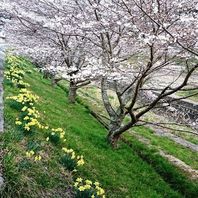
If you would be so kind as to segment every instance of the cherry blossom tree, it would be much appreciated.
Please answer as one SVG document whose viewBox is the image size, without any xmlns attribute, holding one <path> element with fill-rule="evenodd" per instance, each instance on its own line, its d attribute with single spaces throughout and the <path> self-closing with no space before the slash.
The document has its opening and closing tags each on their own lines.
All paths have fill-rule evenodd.
<svg viewBox="0 0 198 198">
<path fill-rule="evenodd" d="M 109 68 L 109 72 L 102 78 L 101 85 L 101 89 L 104 106 L 109 116 L 110 122 L 109 127 L 108 140 L 112 145 L 116 145 L 117 141 L 124 132 L 133 127 L 139 125 L 143 125 L 147 123 L 144 119 L 145 114 L 155 109 L 167 108 L 173 102 L 181 99 L 181 97 L 176 99 L 167 99 L 167 96 L 172 95 L 181 90 L 185 90 L 191 77 L 198 67 L 197 61 L 197 30 L 196 1 L 171 1 L 167 0 L 161 1 L 132 1 L 118 0 L 106 1 L 92 0 L 78 1 L 76 0 L 77 4 L 83 13 L 79 20 L 84 20 L 87 26 L 84 30 L 89 32 L 88 37 L 94 41 L 95 45 L 99 49 L 98 59 L 101 58 L 101 62 L 105 68 Z M 118 106 L 113 106 L 108 95 L 108 88 L 114 90 L 118 100 Z M 170 74 L 176 70 L 174 76 L 167 81 L 160 80 Z M 187 67 L 187 73 L 182 66 L 176 64 L 176 60 L 180 60 Z M 131 121 L 125 122 L 127 116 Z M 133 63 L 129 63 L 131 59 L 134 59 Z M 139 101 L 147 101 L 143 104 Z M 155 124 L 161 126 L 159 122 Z M 138 53 L 138 57 L 134 56 Z"/>
<path fill-rule="evenodd" d="M 109 116 L 108 134 L 107 139 L 114 146 L 124 132 L 135 126 L 149 124 L 144 118 L 146 114 L 156 109 L 162 109 L 169 108 L 170 104 L 183 98 L 174 98 L 168 97 L 182 90 L 188 90 L 188 86 L 198 67 L 197 59 L 198 53 L 197 32 L 198 34 L 197 3 L 195 0 L 190 1 L 184 0 L 110 0 L 53 0 L 13 1 L 7 0 L 8 4 L 4 4 L 4 9 L 11 13 L 14 18 L 12 25 L 8 25 L 7 31 L 10 32 L 10 41 L 19 48 L 21 52 L 25 52 L 34 58 L 41 61 L 40 65 L 46 65 L 45 69 L 53 73 L 56 80 L 64 78 L 70 81 L 70 91 L 71 101 L 74 101 L 77 88 L 86 84 L 92 79 L 101 79 L 101 91 L 104 106 Z M 108 92 L 111 88 L 116 94 L 118 104 L 114 106 L 111 101 Z M 154 123 L 161 127 L 163 123 Z"/>
<path fill-rule="evenodd" d="M 101 71 L 93 65 L 91 61 L 92 53 L 89 49 L 93 46 L 86 38 L 86 37 L 76 24 L 75 15 L 78 14 L 72 6 L 71 1 L 60 1 L 60 5 L 55 1 L 33 0 L 35 1 L 7 1 L 2 7 L 12 16 L 12 20 L 6 25 L 7 39 L 11 46 L 15 47 L 17 52 L 30 57 L 39 65 L 41 66 L 43 71 L 49 73 L 55 83 L 63 79 L 69 81 L 69 101 L 73 103 L 75 101 L 77 89 L 90 83 L 92 80 L 101 75 Z"/>
</svg>

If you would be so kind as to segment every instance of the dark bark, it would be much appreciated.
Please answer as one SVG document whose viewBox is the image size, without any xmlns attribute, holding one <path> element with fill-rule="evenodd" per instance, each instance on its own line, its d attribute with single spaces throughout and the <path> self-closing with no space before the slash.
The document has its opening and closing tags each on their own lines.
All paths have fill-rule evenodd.
<svg viewBox="0 0 198 198">
<path fill-rule="evenodd" d="M 121 135 L 116 135 L 110 132 L 109 132 L 107 136 L 107 140 L 110 145 L 114 148 L 116 148 L 118 144 L 119 138 L 120 140 Z"/>
<path fill-rule="evenodd" d="M 43 74 L 43 78 L 48 79 L 52 78 L 52 75 L 48 72 L 44 71 Z"/>
<path fill-rule="evenodd" d="M 55 78 L 52 78 L 51 80 L 51 84 L 54 88 L 56 84 L 56 82 Z"/>
<path fill-rule="evenodd" d="M 53 78 L 52 76 L 51 80 L 51 84 L 54 88 L 55 84 L 56 86 L 58 82 L 62 80 L 61 78 Z"/>
<path fill-rule="evenodd" d="M 79 82 L 70 81 L 69 90 L 69 96 L 68 96 L 70 104 L 71 103 L 75 103 L 77 94 L 77 90 L 82 87 L 87 85 L 91 83 L 92 82 L 88 80 L 86 81 L 77 81 Z"/>
<path fill-rule="evenodd" d="M 120 134 L 116 134 L 117 130 L 118 132 L 121 126 L 121 120 L 115 119 L 111 119 L 111 121 L 109 127 L 109 131 L 107 136 L 107 140 L 110 145 L 114 148 L 118 147 L 117 146 L 117 144 L 120 138 Z"/>
<path fill-rule="evenodd" d="M 68 97 L 69 103 L 75 103 L 77 94 L 77 88 L 75 83 L 71 82 L 70 81 L 69 92 L 69 96 Z"/>
</svg>

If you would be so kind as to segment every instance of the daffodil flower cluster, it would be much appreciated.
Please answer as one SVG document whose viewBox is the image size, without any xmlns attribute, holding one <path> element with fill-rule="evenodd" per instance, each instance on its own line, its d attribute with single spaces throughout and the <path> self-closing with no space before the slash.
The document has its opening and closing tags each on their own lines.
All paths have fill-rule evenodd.
<svg viewBox="0 0 198 198">
<path fill-rule="evenodd" d="M 20 59 L 14 56 L 8 56 L 7 59 L 8 65 L 9 63 L 9 67 L 8 69 L 10 70 L 5 71 L 4 74 L 7 80 L 9 80 L 12 84 L 21 88 L 29 87 L 30 85 L 27 83 L 26 83 L 22 80 L 24 76 L 25 72 L 20 68 L 20 61 L 21 63 Z"/>
<path fill-rule="evenodd" d="M 65 133 L 63 129 L 62 128 L 58 128 L 56 129 L 52 128 L 48 134 L 48 137 L 45 139 L 48 141 L 50 140 L 52 143 L 57 144 L 61 142 L 62 140 L 62 142 L 66 142 L 65 135 Z"/>
<path fill-rule="evenodd" d="M 21 89 L 19 94 L 16 96 L 12 96 L 7 98 L 15 101 L 21 105 L 21 115 L 16 119 L 15 124 L 21 126 L 25 131 L 29 131 L 34 127 L 43 128 L 43 127 L 38 120 L 39 116 L 40 117 L 39 113 L 34 106 L 35 102 L 37 102 L 39 97 L 34 94 L 30 91 L 26 89 Z"/>
<path fill-rule="evenodd" d="M 30 131 L 33 126 L 38 126 L 40 129 L 42 126 L 37 119 L 31 118 L 27 116 L 24 118 L 24 120 L 25 122 L 18 121 L 20 120 L 17 118 L 15 124 L 18 125 L 22 125 L 25 130 L 26 131 Z"/>
<path fill-rule="evenodd" d="M 76 196 L 74 197 L 79 198 L 85 198 L 83 197 L 90 198 L 105 198 L 105 192 L 103 188 L 101 187 L 99 182 L 93 182 L 90 180 L 84 180 L 81 178 L 77 178 L 74 184 L 75 192 L 76 190 Z"/>
<path fill-rule="evenodd" d="M 68 149 L 64 147 L 63 146 L 62 151 L 64 151 L 64 155 L 61 158 L 61 162 L 62 164 L 67 170 L 75 172 L 77 171 L 76 168 L 80 166 L 83 166 L 85 162 L 84 161 L 84 157 L 81 155 L 76 155 L 76 154 L 73 149 Z"/>
<path fill-rule="evenodd" d="M 25 131 L 30 131 L 33 127 L 44 128 L 44 126 L 42 126 L 38 120 L 38 118 L 40 118 L 39 112 L 37 111 L 35 107 L 30 107 L 24 106 L 21 110 L 20 121 L 19 118 L 16 119 L 15 124 L 21 126 L 22 126 L 22 129 L 23 127 Z"/>
<path fill-rule="evenodd" d="M 55 133 L 59 133 L 60 134 L 60 138 L 63 139 L 64 139 L 65 135 L 65 133 L 63 129 L 62 128 L 58 128 L 56 129 L 52 128 L 52 133 L 55 132 Z"/>
<path fill-rule="evenodd" d="M 23 79 L 24 72 L 20 69 L 13 67 L 12 66 L 9 70 L 4 72 L 4 74 L 6 78 L 6 79 L 10 80 L 13 84 L 17 85 L 19 82 L 20 81 Z"/>
<path fill-rule="evenodd" d="M 41 125 L 39 121 L 40 116 L 39 112 L 34 106 L 36 102 L 38 102 L 39 97 L 34 94 L 30 91 L 25 88 L 22 88 L 17 96 L 6 97 L 11 100 L 17 102 L 17 107 L 20 111 L 19 117 L 16 119 L 15 124 L 22 127 L 26 131 L 31 131 L 35 127 L 36 127 L 50 131 L 47 135 L 46 141 L 50 141 L 56 143 L 62 141 L 62 143 L 66 142 L 65 135 L 65 131 L 61 128 L 51 128 L 48 126 Z M 78 178 L 74 185 L 76 193 L 76 198 L 105 198 L 105 193 L 98 182 L 93 182 L 89 180 L 84 181 L 80 178 Z M 76 168 L 84 165 L 85 161 L 83 155 L 76 155 L 73 149 L 69 149 L 63 146 L 62 150 L 64 154 L 61 159 L 61 162 L 69 171 L 76 172 Z M 9 64 L 14 66 L 11 67 L 10 66 L 10 71 L 6 72 L 6 76 L 8 80 L 11 80 L 13 84 L 17 85 L 21 85 L 25 87 L 30 86 L 22 80 L 24 73 L 20 68 L 20 61 L 14 56 L 10 56 L 8 60 Z M 26 157 L 35 161 L 39 161 L 42 159 L 41 155 L 33 150 L 26 151 Z M 15 60 L 16 61 L 15 65 L 14 64 Z"/>
<path fill-rule="evenodd" d="M 66 153 L 66 154 L 70 156 L 72 160 L 76 160 L 77 164 L 77 166 L 81 166 L 84 165 L 85 161 L 84 163 L 84 159 L 83 155 L 77 155 L 77 157 L 73 149 L 68 149 L 64 147 L 64 148 L 61 149 Z"/>
<path fill-rule="evenodd" d="M 19 80 L 17 84 L 18 87 L 21 88 L 25 88 L 30 87 L 29 83 L 24 82 L 23 80 Z"/>
<path fill-rule="evenodd" d="M 9 54 L 8 54 L 6 58 L 7 63 L 12 66 L 13 65 L 17 66 L 15 67 L 20 67 L 21 63 L 21 59 L 17 56 Z"/>
<path fill-rule="evenodd" d="M 38 120 L 38 118 L 40 118 L 39 112 L 37 111 L 35 107 L 28 108 L 27 106 L 24 106 L 21 111 L 23 112 L 21 118 L 23 120 L 24 128 L 26 131 L 30 131 L 32 127 L 34 127 L 43 128 L 43 127 Z"/>
<path fill-rule="evenodd" d="M 26 153 L 26 157 L 31 158 L 35 159 L 33 160 L 35 161 L 39 161 L 43 158 L 39 155 L 35 155 L 35 153 L 32 149 L 31 151 L 27 151 Z"/>
<path fill-rule="evenodd" d="M 10 99 L 15 101 L 21 104 L 30 107 L 28 106 L 33 106 L 35 102 L 37 102 L 39 98 L 39 97 L 34 94 L 30 91 L 24 88 L 25 89 L 21 89 L 19 94 L 16 96 L 7 97 L 7 99 Z"/>
</svg>

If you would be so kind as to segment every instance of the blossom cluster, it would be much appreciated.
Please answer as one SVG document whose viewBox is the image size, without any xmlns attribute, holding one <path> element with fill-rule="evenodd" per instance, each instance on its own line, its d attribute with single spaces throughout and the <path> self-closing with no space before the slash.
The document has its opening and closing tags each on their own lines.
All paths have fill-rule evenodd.
<svg viewBox="0 0 198 198">
<path fill-rule="evenodd" d="M 105 198 L 105 192 L 103 188 L 101 187 L 99 182 L 93 182 L 90 180 L 84 180 L 81 178 L 77 178 L 75 183 L 74 186 L 77 192 L 76 198 L 86 197 L 87 198 Z"/>
</svg>

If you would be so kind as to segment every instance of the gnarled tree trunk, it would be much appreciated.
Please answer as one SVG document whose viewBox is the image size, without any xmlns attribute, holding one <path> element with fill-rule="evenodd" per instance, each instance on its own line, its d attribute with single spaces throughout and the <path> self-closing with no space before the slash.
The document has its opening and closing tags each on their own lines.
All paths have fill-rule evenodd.
<svg viewBox="0 0 198 198">
<path fill-rule="evenodd" d="M 122 125 L 122 124 L 124 117 L 122 116 L 120 117 L 115 117 L 118 119 L 112 119 L 110 124 L 109 127 L 109 132 L 107 136 L 108 143 L 113 147 L 117 147 L 117 144 L 119 140 L 121 137 L 122 133 L 123 133 L 128 130 L 128 129 L 133 127 L 137 121 L 137 120 L 132 121 L 125 125 Z"/>
<path fill-rule="evenodd" d="M 111 121 L 109 125 L 109 131 L 107 136 L 107 140 L 110 145 L 115 148 L 116 146 L 117 148 L 117 144 L 120 138 L 120 134 L 117 135 L 116 132 L 119 131 L 119 130 L 121 126 L 121 120 L 115 119 L 111 119 Z"/>
</svg>

